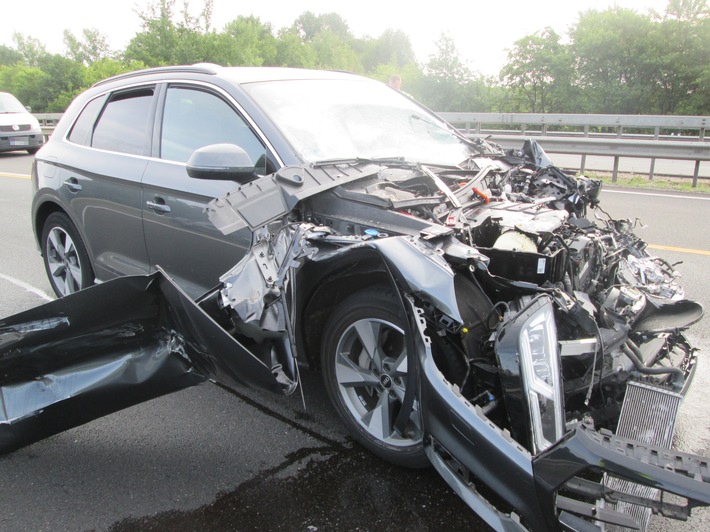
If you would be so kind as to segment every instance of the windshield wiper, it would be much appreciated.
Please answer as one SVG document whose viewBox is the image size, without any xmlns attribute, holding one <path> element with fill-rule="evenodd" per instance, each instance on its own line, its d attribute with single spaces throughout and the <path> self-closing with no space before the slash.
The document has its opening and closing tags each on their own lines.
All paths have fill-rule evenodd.
<svg viewBox="0 0 710 532">
<path fill-rule="evenodd" d="M 420 163 L 406 161 L 404 157 L 399 156 L 397 157 L 379 157 L 365 158 L 361 157 L 328 159 L 319 161 L 312 163 L 312 166 L 317 167 L 341 164 L 376 164 L 384 166 L 392 166 L 415 167 Z"/>
</svg>

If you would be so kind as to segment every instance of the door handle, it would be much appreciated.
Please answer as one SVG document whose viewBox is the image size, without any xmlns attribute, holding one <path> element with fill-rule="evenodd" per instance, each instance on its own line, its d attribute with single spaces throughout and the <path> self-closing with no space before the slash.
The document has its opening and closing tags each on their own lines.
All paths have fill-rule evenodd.
<svg viewBox="0 0 710 532">
<path fill-rule="evenodd" d="M 79 184 L 77 179 L 73 177 L 64 181 L 63 186 L 64 186 L 70 190 L 70 192 L 74 192 L 74 193 L 78 192 L 82 190 L 82 185 Z"/>
<path fill-rule="evenodd" d="M 164 199 L 157 197 L 152 201 L 147 201 L 146 205 L 156 213 L 159 214 L 165 214 L 170 212 L 171 210 L 170 206 L 166 205 Z"/>
</svg>

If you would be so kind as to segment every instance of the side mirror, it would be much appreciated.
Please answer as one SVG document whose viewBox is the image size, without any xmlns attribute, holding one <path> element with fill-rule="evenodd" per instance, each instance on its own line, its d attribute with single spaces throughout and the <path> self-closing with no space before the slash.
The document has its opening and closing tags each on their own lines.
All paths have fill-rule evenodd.
<svg viewBox="0 0 710 532">
<path fill-rule="evenodd" d="M 223 180 L 235 181 L 242 184 L 249 182 L 257 177 L 254 165 L 249 155 L 239 146 L 232 144 L 213 144 L 194 150 L 187 163 L 187 172 L 189 176 L 196 179 Z"/>
</svg>

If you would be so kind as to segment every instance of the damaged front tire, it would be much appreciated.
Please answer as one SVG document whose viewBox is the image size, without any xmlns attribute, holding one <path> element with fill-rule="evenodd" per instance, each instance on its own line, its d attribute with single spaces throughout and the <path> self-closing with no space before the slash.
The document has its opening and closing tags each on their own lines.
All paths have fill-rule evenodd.
<svg viewBox="0 0 710 532">
<path fill-rule="evenodd" d="M 409 467 L 423 467 L 428 463 L 423 446 L 419 404 L 415 398 L 409 418 L 402 431 L 395 425 L 403 404 L 408 380 L 408 372 L 413 370 L 414 359 L 408 352 L 405 336 L 406 324 L 394 293 L 386 289 L 367 289 L 350 296 L 337 307 L 325 327 L 321 351 L 323 376 L 329 397 L 352 434 L 361 444 L 380 457 L 392 463 Z"/>
</svg>

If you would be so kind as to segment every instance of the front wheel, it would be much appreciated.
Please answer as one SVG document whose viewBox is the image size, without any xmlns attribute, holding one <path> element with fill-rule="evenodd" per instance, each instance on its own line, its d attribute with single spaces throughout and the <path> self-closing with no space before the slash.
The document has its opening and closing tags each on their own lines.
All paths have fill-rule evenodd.
<svg viewBox="0 0 710 532">
<path fill-rule="evenodd" d="M 389 462 L 410 467 L 423 467 L 428 463 L 424 452 L 419 406 L 417 398 L 403 431 L 394 427 L 405 396 L 409 371 L 414 371 L 413 362 L 408 355 L 405 335 L 406 325 L 394 293 L 385 289 L 369 289 L 357 293 L 343 301 L 335 310 L 325 327 L 321 351 L 321 359 L 325 386 L 331 400 L 353 436 L 370 451 Z"/>
<path fill-rule="evenodd" d="M 87 251 L 75 226 L 65 213 L 56 212 L 49 215 L 43 227 L 41 240 L 42 252 L 46 271 L 53 289 L 58 297 L 63 297 L 87 287 L 93 284 L 93 272 Z"/>
</svg>

